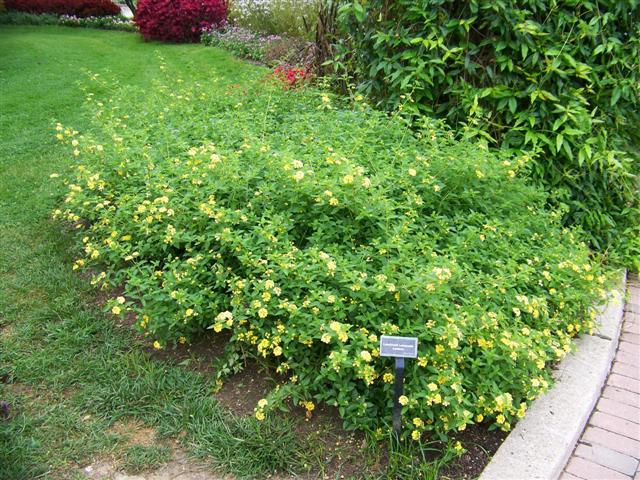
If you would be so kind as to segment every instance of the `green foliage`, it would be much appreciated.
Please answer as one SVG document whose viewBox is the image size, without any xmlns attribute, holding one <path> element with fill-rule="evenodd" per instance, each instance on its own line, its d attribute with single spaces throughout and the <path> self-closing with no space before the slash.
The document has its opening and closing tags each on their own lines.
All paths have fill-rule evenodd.
<svg viewBox="0 0 640 480">
<path fill-rule="evenodd" d="M 377 356 L 380 333 L 419 336 L 419 359 L 408 365 L 405 414 L 408 430 L 416 439 L 422 431 L 444 432 L 484 420 L 506 430 L 551 380 L 547 365 L 560 359 L 570 350 L 571 337 L 592 327 L 593 304 L 603 293 L 603 276 L 573 231 L 559 228 L 560 213 L 544 210 L 545 195 L 516 175 L 525 158 L 498 158 L 476 143 L 452 141 L 452 135 L 427 121 L 415 136 L 398 116 L 391 118 L 358 102 L 349 108 L 322 92 L 305 89 L 286 92 L 258 76 L 238 86 L 211 74 L 206 83 L 188 82 L 162 65 L 167 77 L 143 88 L 117 87 L 108 99 L 93 94 L 93 90 L 115 86 L 94 75 L 87 91 L 87 104 L 96 124 L 89 135 L 58 124 L 56 135 L 79 161 L 67 178 L 68 194 L 55 216 L 75 224 L 84 251 L 73 268 L 95 268 L 92 283 L 99 287 L 125 285 L 126 295 L 108 301 L 111 314 L 137 313 L 137 325 L 159 349 L 171 342 L 185 342 L 205 329 L 230 333 L 232 346 L 271 362 L 287 380 L 255 407 L 258 421 L 288 397 L 311 412 L 318 400 L 336 406 L 347 425 L 384 433 L 391 412 L 392 360 Z"/>
<path fill-rule="evenodd" d="M 556 194 L 555 200 L 568 206 L 565 222 L 583 225 L 593 246 L 629 264 L 635 261 L 640 268 L 640 202 L 638 193 L 640 101 L 640 9 L 637 0 L 615 1 L 536 0 L 495 2 L 491 0 L 455 1 L 376 0 L 346 3 L 340 10 L 341 41 L 337 45 L 336 70 L 354 76 L 359 88 L 388 109 L 400 108 L 410 116 L 426 114 L 445 118 L 450 125 L 509 149 L 528 150 L 537 154 L 530 173 Z"/>
</svg>

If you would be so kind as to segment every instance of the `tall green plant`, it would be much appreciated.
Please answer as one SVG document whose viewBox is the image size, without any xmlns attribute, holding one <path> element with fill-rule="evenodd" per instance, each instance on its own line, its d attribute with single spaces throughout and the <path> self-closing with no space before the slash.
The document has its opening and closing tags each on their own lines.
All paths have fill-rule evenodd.
<svg viewBox="0 0 640 480">
<path fill-rule="evenodd" d="M 638 170 L 640 73 L 640 8 L 637 0 L 614 1 L 538 0 L 513 1 L 473 0 L 465 3 L 451 0 L 372 0 L 346 3 L 341 7 L 339 19 L 342 38 L 336 46 L 335 70 L 353 76 L 359 88 L 387 108 L 400 108 L 411 117 L 424 114 L 441 116 L 468 135 L 478 135 L 495 145 L 538 153 L 531 165 L 532 175 L 556 193 L 555 198 L 568 206 L 565 222 L 583 225 L 593 246 L 629 263 L 640 264 Z"/>
</svg>

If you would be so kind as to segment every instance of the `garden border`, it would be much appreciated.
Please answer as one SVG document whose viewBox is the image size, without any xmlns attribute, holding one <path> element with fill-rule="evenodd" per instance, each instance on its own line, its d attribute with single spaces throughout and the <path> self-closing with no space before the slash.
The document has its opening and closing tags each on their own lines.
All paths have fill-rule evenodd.
<svg viewBox="0 0 640 480">
<path fill-rule="evenodd" d="M 624 297 L 627 281 L 627 272 L 623 271 L 618 287 L 612 290 L 608 303 L 601 307 L 596 321 L 599 325 L 593 335 L 586 335 L 576 340 L 576 350 L 565 358 L 554 373 L 555 384 L 547 393 L 534 401 L 525 417 L 520 421 L 506 439 L 482 473 L 478 480 L 533 479 L 556 480 L 565 467 L 598 399 L 609 372 L 616 351 L 623 317 Z"/>
</svg>

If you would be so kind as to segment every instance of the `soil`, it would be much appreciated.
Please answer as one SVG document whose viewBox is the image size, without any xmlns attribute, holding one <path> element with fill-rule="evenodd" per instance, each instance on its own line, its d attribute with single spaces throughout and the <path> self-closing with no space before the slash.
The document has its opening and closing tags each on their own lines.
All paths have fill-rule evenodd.
<svg viewBox="0 0 640 480">
<path fill-rule="evenodd" d="M 228 477 L 222 476 L 212 473 L 210 468 L 206 465 L 196 463 L 187 458 L 186 454 L 180 450 L 174 450 L 172 459 L 159 468 L 155 470 L 133 475 L 127 474 L 118 469 L 117 462 L 111 459 L 98 459 L 80 470 L 78 473 L 86 479 L 97 480 L 179 480 L 233 480 L 233 477 Z"/>
<path fill-rule="evenodd" d="M 487 425 L 472 425 L 455 437 L 458 440 L 462 443 L 467 452 L 455 461 L 445 467 L 441 472 L 441 478 L 446 479 L 465 480 L 477 478 L 481 473 L 489 462 L 509 433 L 498 430 L 489 431 Z"/>
<path fill-rule="evenodd" d="M 119 421 L 110 427 L 109 432 L 117 435 L 126 439 L 121 445 L 128 446 L 138 445 L 141 446 L 150 446 L 155 444 L 156 433 L 154 429 L 146 426 L 137 420 L 126 420 L 124 421 Z"/>
</svg>

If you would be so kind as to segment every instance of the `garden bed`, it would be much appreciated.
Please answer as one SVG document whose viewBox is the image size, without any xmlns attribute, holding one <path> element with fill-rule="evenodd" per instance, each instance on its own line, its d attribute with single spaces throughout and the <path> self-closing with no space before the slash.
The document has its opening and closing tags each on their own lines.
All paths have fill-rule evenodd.
<svg viewBox="0 0 640 480">
<path fill-rule="evenodd" d="M 416 137 L 398 120 L 318 90 L 292 88 L 214 49 L 203 53 L 195 47 L 146 45 L 127 35 L 48 28 L 37 33 L 23 28 L 12 39 L 17 60 L 12 65 L 14 95 L 2 100 L 15 118 L 23 118 L 9 100 L 23 98 L 18 72 L 36 67 L 48 90 L 64 92 L 62 106 L 77 100 L 78 92 L 59 77 L 58 61 L 69 58 L 102 73 L 87 78 L 89 98 L 85 115 L 71 114 L 59 105 L 37 104 L 28 119 L 51 132 L 30 148 L 47 147 L 43 159 L 26 153 L 20 165 L 38 172 L 6 183 L 8 204 L 20 195 L 13 182 L 29 185 L 20 214 L 46 215 L 61 180 L 44 180 L 45 172 L 61 175 L 72 198 L 58 206 L 60 216 L 78 228 L 75 263 L 79 270 L 101 268 L 95 283 L 126 288 L 107 297 L 107 307 L 117 320 L 77 309 L 87 300 L 59 290 L 47 295 L 60 300 L 51 307 L 40 291 L 29 292 L 47 309 L 44 315 L 14 295 L 8 318 L 18 325 L 7 342 L 15 383 L 41 384 L 56 395 L 35 400 L 11 421 L 16 443 L 27 458 L 46 459 L 46 451 L 32 442 L 35 411 L 45 412 L 42 443 L 54 449 L 71 417 L 78 428 L 56 462 L 105 448 L 104 432 L 122 415 L 132 416 L 170 436 L 176 435 L 200 454 L 216 452 L 217 465 L 239 474 L 292 470 L 302 446 L 281 420 L 335 408 L 342 420 L 384 440 L 390 409 L 390 386 L 384 377 L 392 368 L 373 353 L 385 321 L 420 338 L 420 362 L 411 362 L 406 385 L 409 403 L 405 410 L 405 433 L 421 432 L 382 462 L 389 478 L 410 478 L 442 468 L 442 457 L 429 462 L 430 442 L 447 433 L 443 454 L 454 457 L 457 438 L 470 453 L 456 468 L 475 473 L 481 461 L 473 441 L 493 446 L 501 434 L 477 437 L 491 425 L 505 429 L 550 379 L 548 365 L 564 354 L 577 330 L 589 329 L 591 304 L 602 288 L 601 269 L 571 231 L 559 228 L 557 213 L 544 209 L 544 194 L 518 177 L 524 158 L 496 157 L 477 144 L 453 142 L 449 132 L 427 122 Z M 187 356 L 171 357 L 175 343 L 182 352 L 208 329 L 228 341 L 221 358 L 234 367 L 255 356 L 280 373 L 281 388 L 268 391 L 264 420 L 259 420 L 260 398 L 249 416 L 234 416 L 213 401 L 205 364 L 175 365 L 201 353 L 194 345 Z M 39 222 L 17 242 L 4 245 L 32 277 L 17 271 L 22 281 L 44 292 L 79 280 L 71 275 L 70 238 L 60 234 L 59 225 Z M 129 50 L 131 58 L 111 55 L 109 66 L 121 69 L 121 85 L 104 73 L 103 59 L 76 57 L 88 48 Z M 154 273 L 160 271 L 173 281 L 202 264 L 201 276 L 165 291 Z M 45 228 L 47 244 L 60 242 L 55 258 L 37 244 L 23 257 L 15 244 L 28 245 Z M 44 66 L 28 58 L 30 42 L 56 44 Z M 217 285 L 216 264 L 242 274 L 246 288 L 236 295 L 238 277 Z M 267 350 L 241 338 L 248 329 L 271 341 Z M 282 266 L 280 245 L 292 250 L 300 268 Z M 351 405 L 365 404 L 365 417 L 341 404 L 340 389 L 348 391 Z M 145 352 L 124 327 L 134 321 L 149 351 Z M 18 232 L 35 222 L 7 209 Z M 234 329 L 225 323 L 217 334 L 216 316 L 232 311 Z M 298 318 L 274 301 L 286 297 L 297 305 Z M 12 130 L 14 151 L 22 151 L 23 128 Z M 66 112 L 59 131 L 48 117 L 51 110 Z M 498 368 L 504 383 L 492 386 L 482 383 Z M 330 354 L 347 350 L 336 373 Z M 369 385 L 365 366 L 373 364 L 377 377 Z M 174 302 L 173 291 L 184 290 L 186 302 Z M 63 137 L 59 147 L 46 143 L 52 134 Z M 47 261 L 55 263 L 50 276 L 41 273 Z M 299 413 L 280 416 L 279 404 Z M 441 417 L 455 414 L 456 422 L 447 426 Z M 154 61 L 149 49 L 159 49 L 163 58 Z M 138 68 L 137 86 L 126 86 Z M 201 263 L 194 257 L 222 253 Z M 544 335 L 551 318 L 558 328 Z M 240 393 L 237 389 L 226 398 L 232 404 Z M 261 258 L 238 256 L 237 248 Z M 30 191 L 34 176 L 42 190 Z M 258 380 L 249 369 L 244 381 Z M 92 427 L 94 444 L 85 445 Z M 183 59 L 199 57 L 196 67 Z M 428 424 L 430 410 L 438 419 Z M 150 352 L 166 361 L 153 361 Z"/>
<path fill-rule="evenodd" d="M 313 412 L 317 401 L 337 407 L 347 426 L 366 429 L 383 436 L 388 421 L 392 370 L 377 350 L 379 335 L 395 333 L 419 337 L 419 359 L 409 364 L 404 402 L 407 432 L 417 441 L 423 433 L 442 435 L 478 423 L 509 430 L 536 396 L 547 389 L 551 380 L 548 365 L 566 356 L 573 336 L 592 327 L 594 296 L 604 294 L 605 277 L 575 233 L 559 226 L 560 212 L 545 210 L 545 194 L 517 177 L 528 157 L 497 157 L 476 144 L 451 141 L 452 134 L 428 122 L 416 136 L 399 120 L 313 89 L 295 89 L 259 75 L 239 86 L 211 79 L 208 86 L 185 81 L 175 72 L 141 92 L 122 88 L 112 99 L 87 98 L 100 135 L 88 137 L 59 124 L 56 135 L 78 159 L 78 167 L 67 177 L 69 193 L 55 216 L 78 224 L 84 252 L 75 267 L 82 269 L 96 263 L 107 266 L 92 282 L 98 285 L 125 284 L 126 295 L 108 304 L 116 317 L 131 309 L 139 316 L 138 325 L 160 350 L 173 342 L 185 343 L 205 329 L 232 332 L 225 355 L 230 365 L 251 354 L 266 359 L 288 380 L 259 402 L 255 410 L 258 420 L 289 399 Z M 90 82 L 101 86 L 103 80 L 92 75 Z"/>
</svg>

